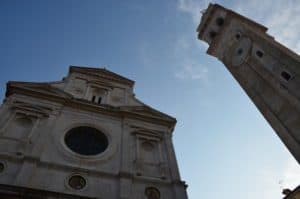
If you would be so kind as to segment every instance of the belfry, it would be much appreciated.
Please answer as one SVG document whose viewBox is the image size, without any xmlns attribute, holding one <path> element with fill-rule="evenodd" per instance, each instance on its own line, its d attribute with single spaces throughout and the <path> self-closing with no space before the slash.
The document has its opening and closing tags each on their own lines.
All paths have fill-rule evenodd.
<svg viewBox="0 0 300 199">
<path fill-rule="evenodd" d="M 198 33 L 198 38 L 209 44 L 207 53 L 219 59 L 226 67 L 239 83 L 269 123 L 298 162 L 300 164 L 300 60 L 300 56 L 293 52 L 274 40 L 274 38 L 266 33 L 267 28 L 251 20 L 236 13 L 217 4 L 210 4 L 202 17 L 201 22 L 197 29 Z"/>
</svg>

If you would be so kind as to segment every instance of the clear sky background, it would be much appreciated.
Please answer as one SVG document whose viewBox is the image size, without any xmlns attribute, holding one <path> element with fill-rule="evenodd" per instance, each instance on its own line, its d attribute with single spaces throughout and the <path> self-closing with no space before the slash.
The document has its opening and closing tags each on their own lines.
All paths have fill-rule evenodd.
<svg viewBox="0 0 300 199">
<path fill-rule="evenodd" d="M 200 11 L 207 7 L 209 1 L 199 0 L 150 0 L 146 1 L 136 0 L 85 0 L 0 0 L 0 97 L 4 98 L 6 82 L 10 80 L 25 81 L 57 81 L 67 74 L 69 65 L 103 67 L 136 81 L 135 92 L 139 99 L 157 109 L 176 117 L 178 121 L 173 138 L 181 175 L 188 185 L 189 199 L 235 199 L 243 198 L 247 199 L 260 198 L 268 199 L 281 198 L 282 187 L 293 188 L 300 183 L 300 171 L 299 166 L 271 128 L 232 76 L 218 60 L 206 54 L 207 45 L 197 39 L 195 30 L 200 20 Z M 269 33 L 285 45 L 300 53 L 300 2 L 296 0 L 251 0 L 245 1 L 225 0 L 216 2 L 245 15 L 269 27 Z"/>
</svg>

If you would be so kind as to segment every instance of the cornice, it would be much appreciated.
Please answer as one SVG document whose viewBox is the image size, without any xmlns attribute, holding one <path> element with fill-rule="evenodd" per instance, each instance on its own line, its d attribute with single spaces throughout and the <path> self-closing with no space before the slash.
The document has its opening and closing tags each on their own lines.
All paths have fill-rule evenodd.
<svg viewBox="0 0 300 199">
<path fill-rule="evenodd" d="M 94 68 L 86 67 L 74 66 L 70 66 L 69 73 L 76 72 L 84 74 L 91 76 L 95 76 L 98 77 L 112 81 L 128 85 L 131 87 L 133 87 L 134 83 L 134 81 L 119 75 L 108 70 L 103 68 Z"/>
<path fill-rule="evenodd" d="M 185 183 L 179 180 L 175 180 L 171 181 L 171 179 L 163 179 L 154 177 L 144 176 L 137 176 L 132 173 L 133 172 L 124 171 L 120 171 L 116 173 L 114 172 L 106 172 L 92 168 L 87 168 L 89 167 L 84 168 L 77 165 L 76 166 L 72 165 L 67 165 L 59 163 L 52 162 L 46 161 L 42 161 L 39 157 L 35 157 L 30 155 L 22 154 L 22 156 L 16 156 L 5 154 L 0 154 L 0 157 L 3 158 L 10 160 L 8 161 L 22 162 L 26 161 L 34 163 L 40 166 L 40 167 L 44 167 L 52 169 L 65 170 L 67 169 L 75 172 L 82 173 L 88 173 L 108 178 L 117 178 L 119 177 L 141 181 L 156 181 L 157 183 L 172 184 L 180 184 Z"/>
<path fill-rule="evenodd" d="M 171 129 L 173 129 L 176 123 L 176 119 L 171 119 L 164 117 L 160 117 L 152 115 L 146 115 L 141 112 L 134 112 L 134 107 L 126 106 L 126 109 L 122 109 L 122 107 L 114 107 L 109 105 L 101 104 L 96 104 L 87 100 L 72 98 L 74 97 L 70 97 L 55 95 L 52 93 L 42 93 L 38 91 L 35 91 L 31 89 L 27 89 L 26 87 L 20 87 L 8 86 L 6 95 L 7 97 L 15 93 L 17 94 L 21 94 L 32 97 L 36 98 L 50 101 L 58 103 L 68 107 L 72 107 L 77 109 L 79 108 L 82 110 L 98 113 L 100 113 L 116 117 L 123 118 L 129 118 L 147 122 L 152 123 L 158 124 L 166 126 Z M 149 108 L 148 106 L 144 108 Z"/>
<path fill-rule="evenodd" d="M 40 189 L 34 189 L 30 187 L 20 186 L 8 185 L 4 184 L 0 184 L 0 194 L 1 196 L 5 196 L 9 198 L 18 198 L 22 197 L 29 198 L 45 198 L 43 197 L 50 198 L 56 198 L 75 199 L 83 199 L 81 198 L 90 199 L 97 199 L 93 197 L 91 197 L 83 196 L 77 193 L 76 195 L 68 193 L 63 193 L 51 191 Z"/>
</svg>

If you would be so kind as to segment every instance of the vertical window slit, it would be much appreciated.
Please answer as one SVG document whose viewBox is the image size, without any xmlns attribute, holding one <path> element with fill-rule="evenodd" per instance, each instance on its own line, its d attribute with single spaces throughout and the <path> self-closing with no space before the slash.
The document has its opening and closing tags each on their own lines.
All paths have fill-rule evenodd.
<svg viewBox="0 0 300 199">
<path fill-rule="evenodd" d="M 216 19 L 216 23 L 218 26 L 222 26 L 224 23 L 224 19 L 220 17 Z"/>
</svg>

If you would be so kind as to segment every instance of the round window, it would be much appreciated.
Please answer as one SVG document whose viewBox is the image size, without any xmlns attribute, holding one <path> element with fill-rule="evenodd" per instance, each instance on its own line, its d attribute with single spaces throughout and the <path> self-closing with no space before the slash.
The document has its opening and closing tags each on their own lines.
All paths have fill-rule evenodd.
<svg viewBox="0 0 300 199">
<path fill-rule="evenodd" d="M 82 126 L 83 127 L 78 127 L 71 129 L 65 136 L 65 140 L 64 138 L 65 143 L 72 151 L 77 153 L 81 155 L 96 155 L 101 153 L 105 151 L 108 146 L 108 141 L 107 137 L 103 133 L 96 129 L 95 128 Z"/>
<path fill-rule="evenodd" d="M 86 181 L 82 176 L 78 175 L 74 175 L 70 177 L 68 183 L 71 188 L 78 190 L 83 189 L 86 185 Z"/>
</svg>

